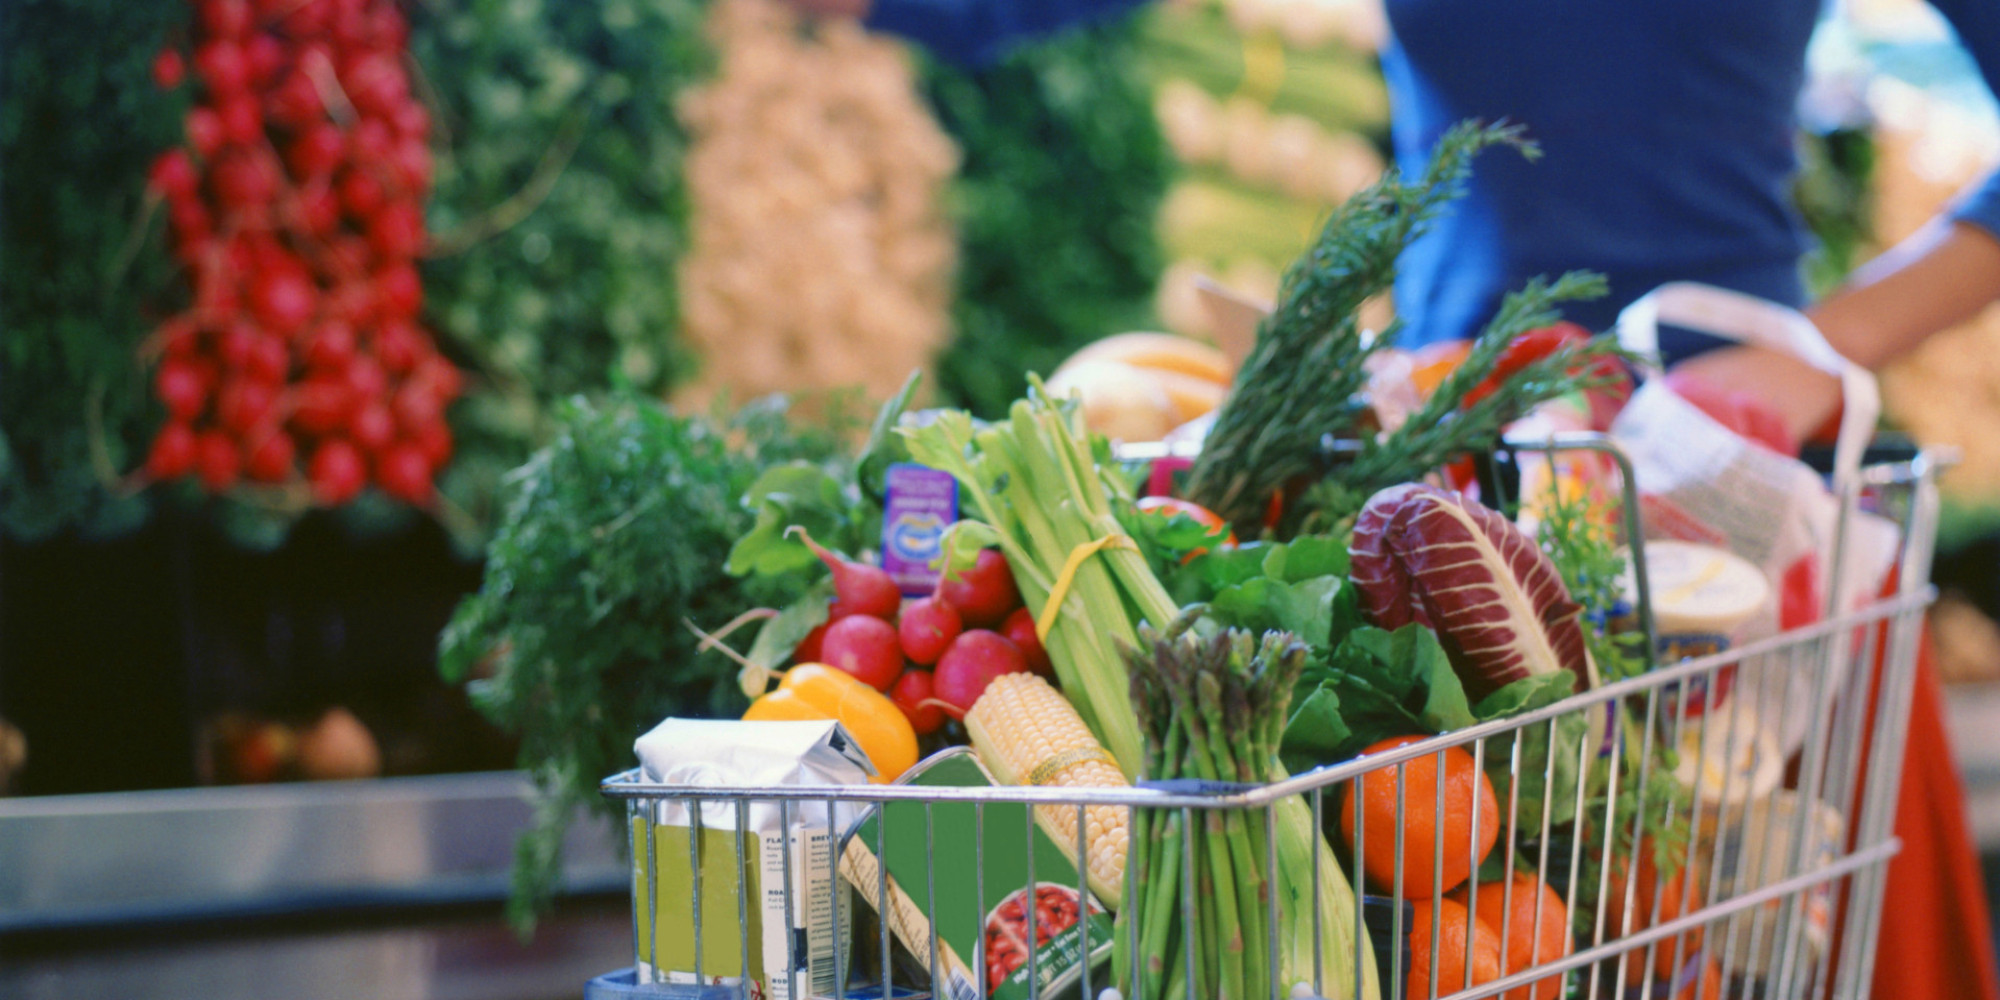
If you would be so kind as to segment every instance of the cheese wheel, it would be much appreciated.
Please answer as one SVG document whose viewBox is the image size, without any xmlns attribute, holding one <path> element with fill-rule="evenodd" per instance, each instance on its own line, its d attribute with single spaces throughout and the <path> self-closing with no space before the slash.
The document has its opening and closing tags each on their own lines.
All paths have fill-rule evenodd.
<svg viewBox="0 0 2000 1000">
<path fill-rule="evenodd" d="M 1751 563 L 1725 550 L 1688 542 L 1663 540 L 1646 542 L 1644 547 L 1656 630 L 1663 640 L 1679 635 L 1713 635 L 1726 637 L 1757 615 L 1770 597 L 1770 587 L 1762 571 Z M 1628 571 L 1622 582 L 1627 599 L 1636 600 L 1632 576 Z"/>
</svg>

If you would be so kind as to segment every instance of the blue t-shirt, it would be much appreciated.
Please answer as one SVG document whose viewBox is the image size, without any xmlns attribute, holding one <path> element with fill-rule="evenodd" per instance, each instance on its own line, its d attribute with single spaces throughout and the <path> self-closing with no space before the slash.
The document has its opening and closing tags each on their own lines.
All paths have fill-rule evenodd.
<svg viewBox="0 0 2000 1000">
<path fill-rule="evenodd" d="M 1810 235 L 1791 204 L 1797 98 L 1803 85 L 1805 53 L 1824 0 L 1384 0 L 1395 38 L 1383 54 L 1397 163 L 1407 172 L 1420 171 L 1441 131 L 1466 118 L 1521 122 L 1544 154 L 1533 163 L 1502 149 L 1486 152 L 1477 160 L 1467 194 L 1401 260 L 1395 298 L 1406 347 L 1470 337 L 1493 315 L 1504 295 L 1533 277 L 1582 268 L 1606 274 L 1610 296 L 1569 307 L 1569 319 L 1604 330 L 1625 304 L 1668 280 L 1702 281 L 1795 306 L 1805 303 L 1799 265 Z M 869 24 L 921 41 L 942 58 L 973 64 L 993 60 L 1020 38 L 1138 5 L 1135 0 L 876 0 Z M 1992 87 L 2000 66 L 2000 0 L 1931 0 L 1957 30 Z M 2000 235 L 2000 184 L 1991 178 L 1954 214 Z M 1662 349 L 1672 361 L 1710 345 L 1707 339 L 1664 331 Z"/>
<path fill-rule="evenodd" d="M 1594 329 L 1606 329 L 1624 305 L 1668 280 L 1702 281 L 1798 307 L 1806 299 L 1799 264 L 1810 236 L 1791 203 L 1797 99 L 1803 83 L 1806 48 L 1821 10 L 1821 0 L 1682 0 L 1636 3 L 1619 0 L 1545 0 L 1503 4 L 1461 0 L 1386 0 L 1395 40 L 1382 55 L 1394 109 L 1392 128 L 1398 164 L 1407 172 L 1421 167 L 1440 132 L 1465 118 L 1520 121 L 1544 152 L 1532 163 L 1503 150 L 1484 153 L 1475 164 L 1467 198 L 1404 254 L 1395 293 L 1397 309 L 1408 325 L 1402 342 L 1410 346 L 1470 336 L 1494 313 L 1504 295 L 1534 276 L 1587 267 L 1608 276 L 1610 296 L 1568 308 L 1568 317 Z M 1992 83 L 2000 60 L 2000 4 L 1990 0 L 1936 0 Z M 1992 231 L 2000 231 L 2000 189 L 1991 178 L 1957 214 Z M 1669 361 L 1709 346 L 1706 337 L 1663 338 Z"/>
</svg>

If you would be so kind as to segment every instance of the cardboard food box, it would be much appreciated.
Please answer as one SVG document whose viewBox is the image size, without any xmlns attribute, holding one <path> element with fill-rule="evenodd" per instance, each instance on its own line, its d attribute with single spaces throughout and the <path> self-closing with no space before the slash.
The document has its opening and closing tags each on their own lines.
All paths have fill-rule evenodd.
<svg viewBox="0 0 2000 1000">
<path fill-rule="evenodd" d="M 797 802 L 702 800 L 696 810 L 686 798 L 647 801 L 631 819 L 636 969 L 640 983 L 738 984 L 752 1000 L 798 1000 L 832 993 L 844 972 L 835 958 L 853 953 L 846 946 L 854 904 L 833 872 L 833 855 L 838 829 L 851 825 L 857 810 L 843 803 L 830 813 L 824 800 Z M 800 795 L 800 786 L 862 784 L 875 772 L 860 748 L 837 722 L 747 722 L 669 719 L 636 744 L 649 779 L 676 786 L 770 787 L 774 794 Z"/>
<path fill-rule="evenodd" d="M 1077 995 L 1089 961 L 1092 993 L 1111 984 L 1112 916 L 1083 886 L 1076 867 L 1020 803 L 890 802 L 868 812 L 843 841 L 841 871 L 865 906 L 878 907 L 885 887 L 890 911 L 886 920 L 903 946 L 924 966 L 932 961 L 931 918 L 936 917 L 938 970 L 932 992 L 949 1000 L 1026 1000 L 1033 994 L 1045 1000 Z M 946 750 L 914 766 L 898 783 L 935 787 L 979 788 L 997 785 L 969 748 Z M 877 862 L 878 843 L 887 866 Z"/>
</svg>

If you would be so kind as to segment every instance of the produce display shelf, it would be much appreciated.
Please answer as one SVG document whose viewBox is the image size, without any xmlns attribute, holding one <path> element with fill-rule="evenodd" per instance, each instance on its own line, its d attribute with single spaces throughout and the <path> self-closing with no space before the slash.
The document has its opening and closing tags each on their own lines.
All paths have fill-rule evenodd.
<svg viewBox="0 0 2000 1000">
<path fill-rule="evenodd" d="M 430 906 L 505 899 L 516 837 L 529 823 L 531 782 L 519 772 L 483 773 L 329 782 L 0 799 L 0 937 L 12 932 L 377 907 Z M 566 892 L 615 892 L 629 883 L 626 867 L 603 823 L 575 823 L 565 844 Z"/>
</svg>

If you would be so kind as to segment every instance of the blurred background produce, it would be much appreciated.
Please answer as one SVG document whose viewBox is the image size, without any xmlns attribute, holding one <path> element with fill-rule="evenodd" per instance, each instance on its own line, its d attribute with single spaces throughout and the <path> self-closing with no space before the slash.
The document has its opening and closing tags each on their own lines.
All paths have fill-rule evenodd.
<svg viewBox="0 0 2000 1000">
<path fill-rule="evenodd" d="M 1387 158 L 1387 100 L 1375 58 L 1386 28 L 1371 0 L 1166 0 L 1135 16 L 1036 42 L 972 71 L 844 24 L 801 28 L 777 0 L 312 0 L 308 3 L 21 0 L 0 13 L 0 793 L 29 795 L 527 768 L 549 794 L 523 869 L 548 873 L 570 811 L 626 759 L 633 730 L 671 710 L 741 711 L 733 667 L 680 628 L 687 609 L 756 589 L 700 559 L 758 515 L 736 500 L 757 474 L 795 460 L 824 467 L 914 367 L 928 370 L 920 401 L 996 418 L 1037 373 L 1082 394 L 1091 426 L 1130 441 L 1162 437 L 1217 408 L 1236 369 L 1196 279 L 1265 303 L 1333 205 L 1377 179 Z M 1815 46 L 1796 199 L 1824 245 L 1809 263 L 1815 288 L 1829 287 L 2000 158 L 1991 98 L 1920 0 L 1849 0 Z M 1988 311 L 1884 375 L 1889 421 L 1921 441 L 1960 448 L 1936 576 L 1948 594 L 1931 625 L 1971 733 L 2000 703 L 2000 445 L 2000 311 Z M 522 631 L 511 649 L 475 648 L 446 631 L 448 681 L 438 676 L 438 637 L 482 580 L 514 593 L 458 614 Z M 676 459 L 723 468 L 729 489 L 705 492 L 675 478 Z M 657 479 L 629 497 L 588 486 L 604 468 Z M 2000 757 L 1964 746 L 1974 784 L 2000 785 Z M 508 660 L 536 642 L 562 667 L 545 677 Z M 534 633 L 521 622 L 575 615 L 579 633 Z M 1974 819 L 2000 845 L 2000 795 Z M 645 543 L 599 553 L 600 527 Z M 521 742 L 525 721 L 569 739 Z M 1378 301 L 1362 320 L 1379 331 L 1394 318 Z"/>
</svg>

